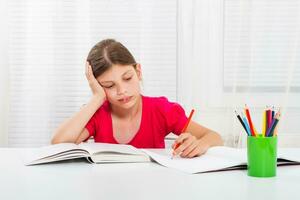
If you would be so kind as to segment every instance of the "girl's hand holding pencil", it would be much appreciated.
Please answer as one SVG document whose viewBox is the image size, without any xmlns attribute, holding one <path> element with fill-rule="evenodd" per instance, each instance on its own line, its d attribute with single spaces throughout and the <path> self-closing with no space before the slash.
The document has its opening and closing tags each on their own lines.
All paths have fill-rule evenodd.
<svg viewBox="0 0 300 200">
<path fill-rule="evenodd" d="M 171 159 L 175 156 L 180 154 L 181 157 L 187 158 L 191 158 L 197 156 L 199 156 L 205 153 L 209 147 L 210 146 L 206 143 L 205 143 L 198 139 L 190 133 L 186 132 L 186 130 L 190 122 L 194 112 L 194 108 L 190 114 L 186 123 L 182 130 L 180 135 L 179 136 L 175 141 L 172 146 L 173 151 Z"/>
<path fill-rule="evenodd" d="M 204 143 L 200 140 L 198 139 L 194 136 L 189 133 L 181 133 L 172 146 L 173 152 L 173 157 L 180 154 L 181 157 L 186 158 L 191 158 L 197 156 L 199 156 L 205 153 L 209 147 L 208 144 Z"/>
</svg>

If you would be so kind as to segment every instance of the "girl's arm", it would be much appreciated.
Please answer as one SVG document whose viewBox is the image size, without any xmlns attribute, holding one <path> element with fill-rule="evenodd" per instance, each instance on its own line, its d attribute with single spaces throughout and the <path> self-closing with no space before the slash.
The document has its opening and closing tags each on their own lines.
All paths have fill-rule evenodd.
<svg viewBox="0 0 300 200">
<path fill-rule="evenodd" d="M 59 126 L 55 132 L 51 142 L 53 144 L 62 143 L 64 142 L 79 143 L 86 139 L 89 134 L 87 134 L 87 129 L 86 131 L 85 126 L 93 115 L 98 109 L 102 104 L 104 102 L 104 98 L 93 96 L 89 102 L 88 104 L 87 104 L 78 112 L 75 115 L 68 119 Z M 85 136 L 85 138 L 82 137 Z"/>
<path fill-rule="evenodd" d="M 174 155 L 180 154 L 181 157 L 193 157 L 198 156 L 203 154 L 207 151 L 209 147 L 215 146 L 219 146 L 223 145 L 223 142 L 220 135 L 217 133 L 195 122 L 191 121 L 188 126 L 185 133 L 183 133 L 176 139 L 174 144 L 172 146 L 173 150 L 177 144 L 181 144 L 174 151 Z"/>
<path fill-rule="evenodd" d="M 202 142 L 209 146 L 209 147 L 214 146 L 219 146 L 223 145 L 223 142 L 220 135 L 214 131 L 203 126 L 195 122 L 191 121 L 187 128 L 187 131 L 185 132 L 192 133 L 190 134 L 194 136 L 198 139 L 203 141 Z"/>
<path fill-rule="evenodd" d="M 65 142 L 79 143 L 85 140 L 89 135 L 87 130 L 85 127 L 89 120 L 103 103 L 106 99 L 106 95 L 104 90 L 93 75 L 92 69 L 88 62 L 86 62 L 86 66 L 85 71 L 87 79 L 93 95 L 90 101 L 78 112 L 73 116 L 60 125 L 55 132 L 53 137 L 51 143 L 54 144 Z"/>
</svg>

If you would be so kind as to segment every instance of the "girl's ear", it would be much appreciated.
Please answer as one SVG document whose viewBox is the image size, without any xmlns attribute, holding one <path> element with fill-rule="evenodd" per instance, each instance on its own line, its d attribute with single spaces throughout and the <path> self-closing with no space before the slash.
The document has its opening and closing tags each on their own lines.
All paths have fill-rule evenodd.
<svg viewBox="0 0 300 200">
<path fill-rule="evenodd" d="M 135 69 L 137 73 L 138 79 L 141 80 L 142 80 L 142 73 L 141 68 L 141 64 L 137 63 L 136 65 L 136 69 Z"/>
</svg>

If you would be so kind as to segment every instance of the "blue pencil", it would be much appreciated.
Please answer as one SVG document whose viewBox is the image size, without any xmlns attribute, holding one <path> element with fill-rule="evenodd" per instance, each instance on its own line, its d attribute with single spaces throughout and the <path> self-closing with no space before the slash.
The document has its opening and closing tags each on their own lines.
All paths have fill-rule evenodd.
<svg viewBox="0 0 300 200">
<path fill-rule="evenodd" d="M 242 125 L 247 134 L 248 135 L 249 135 L 248 131 L 243 121 L 240 116 L 237 112 L 236 110 L 235 112 L 238 119 Z"/>
<path fill-rule="evenodd" d="M 280 115 L 280 112 L 277 112 L 273 120 L 271 125 L 268 129 L 266 135 L 266 137 L 270 137 L 273 136 L 274 130 L 276 127 L 278 123 Z"/>
<path fill-rule="evenodd" d="M 249 125 L 246 118 L 242 112 L 242 118 L 244 123 L 246 127 L 248 136 L 251 136 L 250 126 Z"/>
</svg>

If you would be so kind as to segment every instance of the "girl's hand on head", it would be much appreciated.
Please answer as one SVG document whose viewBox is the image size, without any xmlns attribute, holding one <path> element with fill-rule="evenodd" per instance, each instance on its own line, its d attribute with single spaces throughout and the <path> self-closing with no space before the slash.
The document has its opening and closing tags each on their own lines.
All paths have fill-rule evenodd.
<svg viewBox="0 0 300 200">
<path fill-rule="evenodd" d="M 102 87 L 94 76 L 93 74 L 91 64 L 90 66 L 89 62 L 86 62 L 86 69 L 85 71 L 86 77 L 88 81 L 90 87 L 92 91 L 93 95 L 98 97 L 103 98 L 105 99 L 106 97 L 105 91 L 104 91 L 103 87 Z"/>
<path fill-rule="evenodd" d="M 209 147 L 209 145 L 204 143 L 200 140 L 198 139 L 194 136 L 189 133 L 183 133 L 179 135 L 179 136 L 175 141 L 173 145 L 172 144 L 173 154 L 174 156 L 180 154 L 180 156 L 186 158 L 190 158 L 194 157 L 199 156 L 205 153 Z M 177 146 L 177 147 L 175 150 L 174 148 Z"/>
</svg>

